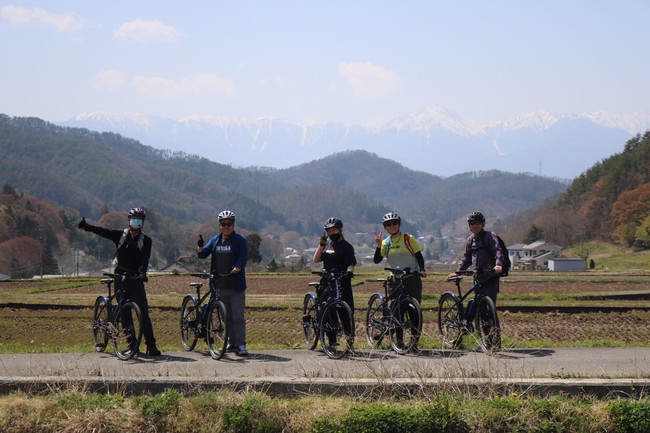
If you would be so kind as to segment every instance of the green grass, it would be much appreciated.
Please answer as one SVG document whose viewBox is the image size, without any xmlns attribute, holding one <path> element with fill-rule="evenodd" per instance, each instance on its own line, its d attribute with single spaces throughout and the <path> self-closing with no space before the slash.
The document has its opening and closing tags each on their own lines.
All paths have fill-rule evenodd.
<svg viewBox="0 0 650 433">
<path fill-rule="evenodd" d="M 15 433 L 30 432 L 93 431 L 107 433 L 130 431 L 163 431 L 171 433 L 210 432 L 324 433 L 391 432 L 437 432 L 460 433 L 483 432 L 500 433 L 523 432 L 602 433 L 616 432 L 645 433 L 650 429 L 650 402 L 649 398 L 629 399 L 612 398 L 600 400 L 589 397 L 519 395 L 514 392 L 491 393 L 488 389 L 480 397 L 452 389 L 423 388 L 416 394 L 406 395 L 403 389 L 397 388 L 382 395 L 364 395 L 343 397 L 299 396 L 292 398 L 276 398 L 258 392 L 226 390 L 200 393 L 186 396 L 172 390 L 148 396 L 97 395 L 81 391 L 53 392 L 47 396 L 28 395 L 19 393 L 0 397 L 0 430 Z"/>
</svg>

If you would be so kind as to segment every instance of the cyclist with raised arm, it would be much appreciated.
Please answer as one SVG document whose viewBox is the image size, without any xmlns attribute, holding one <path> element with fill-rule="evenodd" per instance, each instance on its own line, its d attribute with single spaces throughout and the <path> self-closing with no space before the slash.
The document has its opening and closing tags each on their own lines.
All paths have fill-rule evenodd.
<svg viewBox="0 0 650 433">
<path fill-rule="evenodd" d="M 148 281 L 147 272 L 152 246 L 152 239 L 143 233 L 142 229 L 146 216 L 145 209 L 137 207 L 129 210 L 128 215 L 128 228 L 121 230 L 110 229 L 92 225 L 86 222 L 85 217 L 78 223 L 78 228 L 98 235 L 114 242 L 117 248 L 114 261 L 116 275 L 126 275 L 123 288 L 129 299 L 137 304 L 141 311 L 142 317 L 142 330 L 147 348 L 146 354 L 152 356 L 160 356 L 162 352 L 157 348 L 150 316 L 144 283 Z"/>
<path fill-rule="evenodd" d="M 404 290 L 406 294 L 414 298 L 421 304 L 422 300 L 422 278 L 426 278 L 425 261 L 417 241 L 413 236 L 408 233 L 401 231 L 401 218 L 396 212 L 389 212 L 382 217 L 382 224 L 388 235 L 387 237 L 382 239 L 382 231 L 375 233 L 375 241 L 376 249 L 374 254 L 373 261 L 376 264 L 380 263 L 385 257 L 389 268 L 398 269 L 403 269 L 410 268 L 414 275 L 404 280 Z M 390 275 L 388 284 L 393 287 L 397 284 L 393 275 Z"/>
<path fill-rule="evenodd" d="M 341 300 L 345 301 L 349 306 L 354 316 L 354 302 L 351 281 L 353 277 L 354 268 L 357 263 L 354 248 L 349 242 L 344 239 L 342 231 L 343 227 L 342 221 L 336 217 L 329 217 L 323 226 L 324 232 L 320 239 L 319 244 L 314 254 L 313 259 L 314 263 L 323 263 L 323 269 L 328 272 L 335 270 L 342 272 L 347 272 L 346 276 L 341 280 Z M 330 283 L 323 280 L 321 285 Z M 354 323 L 353 317 L 351 322 Z"/>
<path fill-rule="evenodd" d="M 227 351 L 234 351 L 236 355 L 244 357 L 249 355 L 246 346 L 247 342 L 245 314 L 246 292 L 247 285 L 245 272 L 248 256 L 248 244 L 246 238 L 235 231 L 235 213 L 229 210 L 224 210 L 218 214 L 218 220 L 220 233 L 204 243 L 202 234 L 197 242 L 197 254 L 201 260 L 211 255 L 211 273 L 221 275 L 230 273 L 233 278 L 219 278 L 213 281 L 220 290 L 220 296 L 226 307 L 226 317 L 229 334 Z"/>
<path fill-rule="evenodd" d="M 467 220 L 471 234 L 467 239 L 465 251 L 458 268 L 459 271 L 468 269 L 471 265 L 475 271 L 480 271 L 476 276 L 477 281 L 486 295 L 490 297 L 496 306 L 499 289 L 499 277 L 503 269 L 502 266 L 504 262 L 504 253 L 501 248 L 496 234 L 485 230 L 485 217 L 480 211 L 473 211 L 468 215 Z M 454 273 L 448 276 L 451 277 L 458 275 Z"/>
</svg>

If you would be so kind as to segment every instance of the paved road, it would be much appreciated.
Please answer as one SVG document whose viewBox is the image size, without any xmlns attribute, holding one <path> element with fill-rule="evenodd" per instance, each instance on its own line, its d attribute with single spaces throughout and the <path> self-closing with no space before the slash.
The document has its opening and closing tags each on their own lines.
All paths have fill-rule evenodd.
<svg viewBox="0 0 650 433">
<path fill-rule="evenodd" d="M 361 390 L 398 389 L 419 389 L 446 386 L 459 388 L 498 389 L 514 392 L 554 392 L 608 394 L 649 392 L 650 388 L 650 347 L 638 348 L 587 348 L 509 349 L 490 356 L 474 351 L 425 350 L 416 355 L 398 356 L 392 352 L 361 350 L 341 360 L 331 360 L 321 351 L 293 350 L 252 351 L 247 359 L 230 354 L 218 361 L 212 359 L 207 352 L 169 352 L 158 358 L 141 355 L 130 361 L 121 361 L 108 353 L 18 354 L 0 355 L 0 393 L 20 390 L 39 392 L 58 387 L 79 387 L 101 391 L 121 391 L 129 393 L 158 392 L 167 388 L 176 388 L 187 392 L 202 389 L 217 389 L 223 387 L 258 389 L 274 394 L 325 393 L 357 393 Z"/>
</svg>

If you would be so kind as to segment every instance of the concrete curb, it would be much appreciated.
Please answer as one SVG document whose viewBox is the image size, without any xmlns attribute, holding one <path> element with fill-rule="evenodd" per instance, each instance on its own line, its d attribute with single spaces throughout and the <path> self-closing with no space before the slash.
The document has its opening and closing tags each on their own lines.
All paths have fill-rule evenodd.
<svg viewBox="0 0 650 433">
<path fill-rule="evenodd" d="M 0 379 L 0 396 L 20 391 L 32 395 L 46 395 L 53 392 L 70 391 L 128 395 L 152 395 L 172 389 L 186 395 L 195 395 L 202 392 L 216 392 L 220 390 L 257 391 L 273 396 L 285 396 L 292 397 L 304 395 L 353 396 L 364 396 L 369 397 L 389 394 L 393 396 L 411 396 L 436 394 L 442 391 L 451 392 L 464 392 L 474 395 L 527 395 L 544 396 L 560 394 L 590 396 L 601 398 L 637 398 L 650 394 L 650 379 L 570 379 L 516 378 L 497 380 L 486 378 L 424 379 L 398 378 L 382 380 L 372 379 L 353 379 L 289 378 L 269 377 L 228 379 L 222 378 L 111 378 L 83 377 L 74 378 L 46 377 L 34 378 L 23 377 L 8 379 Z"/>
</svg>

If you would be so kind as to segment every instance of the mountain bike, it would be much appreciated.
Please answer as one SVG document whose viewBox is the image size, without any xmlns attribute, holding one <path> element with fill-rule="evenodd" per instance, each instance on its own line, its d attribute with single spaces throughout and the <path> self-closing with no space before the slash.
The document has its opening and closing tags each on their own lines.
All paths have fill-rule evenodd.
<svg viewBox="0 0 650 433">
<path fill-rule="evenodd" d="M 370 347 L 379 348 L 385 336 L 388 335 L 391 347 L 397 354 L 405 354 L 417 347 L 417 343 L 421 334 L 423 318 L 421 307 L 418 301 L 404 292 L 404 280 L 421 274 L 417 272 L 412 272 L 410 268 L 398 269 L 384 268 L 392 273 L 392 278 L 383 278 L 375 280 L 383 283 L 384 294 L 377 292 L 370 297 L 366 313 L 365 330 L 367 343 Z"/>
<path fill-rule="evenodd" d="M 212 358 L 218 360 L 222 358 L 226 352 L 229 332 L 226 320 L 226 306 L 220 299 L 220 291 L 215 284 L 215 279 L 231 277 L 231 274 L 216 274 L 198 273 L 189 275 L 196 277 L 209 280 L 209 288 L 202 297 L 201 294 L 202 282 L 190 282 L 190 286 L 196 288 L 196 296 L 188 294 L 183 298 L 180 319 L 180 332 L 182 345 L 185 351 L 193 351 L 199 338 L 204 338 Z"/>
<path fill-rule="evenodd" d="M 135 275 L 123 274 L 103 273 L 107 278 L 101 279 L 102 283 L 107 285 L 108 295 L 99 295 L 96 299 L 94 306 L 92 328 L 94 345 L 97 352 L 104 352 L 110 339 L 113 345 L 115 355 L 122 360 L 132 359 L 138 352 L 142 337 L 141 310 L 135 302 L 129 300 L 123 283 Z M 115 288 L 114 294 L 112 290 L 113 284 Z"/>
<path fill-rule="evenodd" d="M 303 303 L 303 316 L 302 323 L 305 342 L 308 350 L 314 350 L 320 340 L 324 351 L 329 358 L 339 359 L 352 350 L 354 339 L 355 330 L 352 310 L 348 304 L 340 298 L 341 279 L 346 277 L 346 273 L 335 270 L 328 272 L 324 270 L 319 272 L 312 270 L 312 274 L 321 275 L 321 280 L 317 282 L 310 282 L 309 286 L 314 288 L 316 292 L 309 292 L 305 295 Z"/>
<path fill-rule="evenodd" d="M 499 321 L 495 305 L 491 298 L 482 291 L 476 277 L 481 271 L 473 271 L 457 271 L 457 274 L 468 275 L 473 275 L 474 282 L 470 289 L 463 295 L 461 291 L 460 283 L 464 277 L 460 275 L 448 277 L 448 281 L 453 281 L 456 285 L 458 294 L 451 291 L 443 293 L 439 301 L 438 320 L 438 325 L 443 345 L 447 348 L 458 348 L 462 341 L 463 336 L 471 334 L 476 331 L 478 335 L 478 340 L 481 350 L 487 353 L 499 350 L 501 345 L 501 335 Z M 464 301 L 473 294 L 473 298 L 469 300 L 465 309 Z"/>
</svg>

